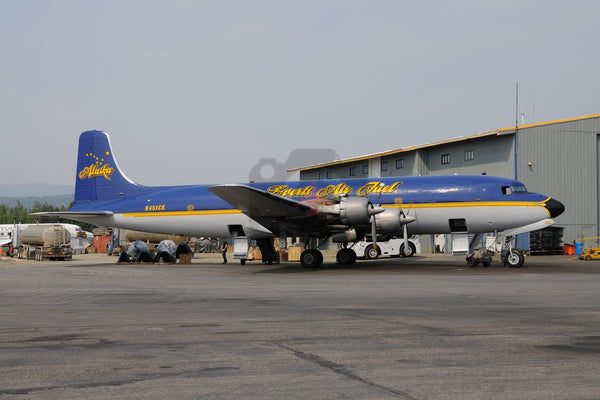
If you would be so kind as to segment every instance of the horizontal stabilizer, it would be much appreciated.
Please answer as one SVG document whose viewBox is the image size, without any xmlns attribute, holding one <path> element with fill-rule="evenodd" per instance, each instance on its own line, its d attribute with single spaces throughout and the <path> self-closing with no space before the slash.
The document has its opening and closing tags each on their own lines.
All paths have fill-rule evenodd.
<svg viewBox="0 0 600 400">
<path fill-rule="evenodd" d="M 42 216 L 57 216 L 69 218 L 70 217 L 85 217 L 108 216 L 112 216 L 114 212 L 110 211 L 60 211 L 56 212 L 43 212 L 33 213 L 29 215 Z"/>
</svg>

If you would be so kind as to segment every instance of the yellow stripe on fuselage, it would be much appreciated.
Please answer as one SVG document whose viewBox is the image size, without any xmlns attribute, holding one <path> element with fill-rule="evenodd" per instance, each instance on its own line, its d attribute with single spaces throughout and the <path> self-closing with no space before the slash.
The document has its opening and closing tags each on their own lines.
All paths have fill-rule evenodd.
<svg viewBox="0 0 600 400">
<path fill-rule="evenodd" d="M 173 211 L 151 212 L 144 212 L 122 213 L 123 217 L 155 217 L 178 216 L 183 216 L 206 215 L 224 215 L 239 214 L 242 212 L 237 209 L 222 209 L 218 210 L 197 210 L 189 211 L 185 210 L 179 211 Z"/>
<path fill-rule="evenodd" d="M 527 207 L 525 206 L 545 208 L 545 203 L 552 198 L 549 197 L 545 200 L 540 202 L 514 201 L 481 201 L 459 202 L 422 203 L 383 204 L 382 207 L 387 208 L 405 208 L 420 209 L 443 208 L 483 207 Z M 224 215 L 241 214 L 242 211 L 235 209 L 218 209 L 216 210 L 195 210 L 189 211 L 185 210 L 177 211 L 143 212 L 121 213 L 124 217 L 154 217 L 187 216 L 210 215 Z"/>
<path fill-rule="evenodd" d="M 541 202 L 498 201 L 485 201 L 463 202 L 451 202 L 429 203 L 411 203 L 393 204 L 381 205 L 384 207 L 395 208 L 406 207 L 415 208 L 444 208 L 467 207 L 499 207 L 497 206 L 511 207 L 532 206 L 545 208 L 545 203 L 548 199 Z"/>
</svg>

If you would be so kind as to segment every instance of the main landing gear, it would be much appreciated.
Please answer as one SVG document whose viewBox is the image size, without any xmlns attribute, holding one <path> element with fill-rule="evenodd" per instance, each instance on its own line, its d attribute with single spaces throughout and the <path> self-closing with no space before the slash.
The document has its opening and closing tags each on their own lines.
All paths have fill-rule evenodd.
<svg viewBox="0 0 600 400">
<path fill-rule="evenodd" d="M 306 249 L 301 253 L 300 257 L 300 261 L 303 267 L 314 268 L 318 267 L 322 265 L 323 259 L 323 255 L 320 250 L 314 249 Z"/>
<path fill-rule="evenodd" d="M 306 249 L 301 253 L 300 257 L 300 261 L 303 267 L 314 268 L 321 266 L 323 262 L 323 256 L 322 252 L 316 249 Z M 341 248 L 336 255 L 336 259 L 337 263 L 343 265 L 348 266 L 354 264 L 356 261 L 356 254 L 353 249 L 347 248 Z"/>
</svg>

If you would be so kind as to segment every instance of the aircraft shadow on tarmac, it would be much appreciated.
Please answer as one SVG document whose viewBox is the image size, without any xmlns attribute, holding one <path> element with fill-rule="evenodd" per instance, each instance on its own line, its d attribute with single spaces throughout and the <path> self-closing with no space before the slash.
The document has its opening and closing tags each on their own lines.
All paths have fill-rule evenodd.
<svg viewBox="0 0 600 400">
<path fill-rule="evenodd" d="M 423 267 L 434 267 L 455 268 L 458 266 L 463 266 L 464 260 L 456 260 L 459 262 L 440 263 L 439 260 L 428 260 L 424 257 L 414 256 L 409 259 L 395 258 L 389 258 L 373 260 L 357 260 L 357 262 L 351 265 L 343 265 L 333 262 L 324 262 L 321 266 L 314 268 L 304 267 L 298 263 L 287 262 L 281 264 L 267 265 L 263 265 L 265 268 L 261 270 L 257 270 L 256 273 L 272 274 L 299 273 L 313 273 L 339 271 L 413 271 L 418 268 L 423 270 Z M 259 267 L 259 264 L 247 264 L 247 266 Z"/>
</svg>

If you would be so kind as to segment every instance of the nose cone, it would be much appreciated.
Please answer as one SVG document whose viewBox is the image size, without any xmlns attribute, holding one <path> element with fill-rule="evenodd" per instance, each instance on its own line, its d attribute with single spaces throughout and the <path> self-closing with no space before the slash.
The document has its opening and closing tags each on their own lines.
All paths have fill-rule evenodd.
<svg viewBox="0 0 600 400">
<path fill-rule="evenodd" d="M 550 198 L 546 203 L 546 207 L 549 213 L 551 218 L 555 218 L 563 213 L 565 209 L 564 205 L 560 202 L 554 199 Z"/>
</svg>

